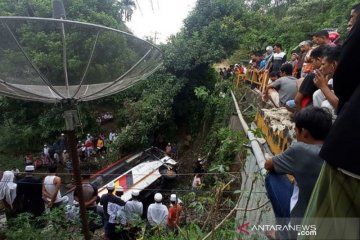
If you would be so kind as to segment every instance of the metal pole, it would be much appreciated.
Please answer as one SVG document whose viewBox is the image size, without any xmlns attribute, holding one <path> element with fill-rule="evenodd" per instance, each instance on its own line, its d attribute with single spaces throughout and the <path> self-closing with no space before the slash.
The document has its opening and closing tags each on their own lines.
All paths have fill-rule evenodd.
<svg viewBox="0 0 360 240">
<path fill-rule="evenodd" d="M 256 138 L 244 119 L 239 107 L 235 96 L 232 90 L 231 93 L 235 106 L 240 122 L 244 131 L 247 135 L 247 136 L 250 141 L 251 146 L 258 165 L 259 166 L 261 175 L 264 176 L 268 173 L 267 172 L 264 168 L 265 161 L 265 157 L 260 145 Z"/>
<path fill-rule="evenodd" d="M 61 26 L 61 28 L 63 48 L 63 66 L 64 70 L 65 84 L 67 92 L 67 98 L 70 98 L 69 82 L 68 78 L 67 63 L 66 41 L 65 30 L 64 24 L 62 21 Z M 61 19 L 63 19 L 62 17 Z"/>
<path fill-rule="evenodd" d="M 73 166 L 73 175 L 75 180 L 77 195 L 79 199 L 80 212 L 80 216 L 82 225 L 82 229 L 84 236 L 85 240 L 89 240 L 91 239 L 89 231 L 88 220 L 83 193 L 79 163 L 79 161 L 76 149 L 75 127 L 76 120 L 77 118 L 76 111 L 71 110 L 69 111 L 65 111 L 65 116 L 64 114 L 65 119 L 66 127 L 68 138 L 68 144 L 71 155 L 72 162 Z"/>
</svg>

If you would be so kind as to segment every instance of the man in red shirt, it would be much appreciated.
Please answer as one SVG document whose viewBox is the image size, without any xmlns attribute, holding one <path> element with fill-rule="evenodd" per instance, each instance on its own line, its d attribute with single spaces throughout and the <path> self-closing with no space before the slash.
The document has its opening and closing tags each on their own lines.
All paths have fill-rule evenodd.
<svg viewBox="0 0 360 240">
<path fill-rule="evenodd" d="M 182 212 L 182 206 L 178 203 L 176 194 L 171 194 L 170 199 L 171 204 L 169 208 L 167 224 L 170 229 L 175 230 L 176 230 L 176 225 L 177 227 L 180 223 L 180 216 Z"/>
</svg>

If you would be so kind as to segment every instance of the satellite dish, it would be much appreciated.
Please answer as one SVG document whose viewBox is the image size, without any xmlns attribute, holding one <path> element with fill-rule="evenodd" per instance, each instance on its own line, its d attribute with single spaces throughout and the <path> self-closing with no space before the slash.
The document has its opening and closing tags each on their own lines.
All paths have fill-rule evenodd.
<svg viewBox="0 0 360 240">
<path fill-rule="evenodd" d="M 62 5 L 57 5 L 57 1 L 54 1 L 54 13 L 59 19 L 7 16 L 0 16 L 0 94 L 15 98 L 49 103 L 64 102 L 79 102 L 88 101 L 115 94 L 128 88 L 150 75 L 162 65 L 162 53 L 158 47 L 131 34 L 120 30 L 95 24 L 66 20 Z"/>
<path fill-rule="evenodd" d="M 69 103 L 70 106 L 77 102 L 89 101 L 117 93 L 130 87 L 149 76 L 162 65 L 162 53 L 155 45 L 138 38 L 129 33 L 112 28 L 94 24 L 65 20 L 66 14 L 61 0 L 53 0 L 53 18 L 43 18 L 8 16 L 0 16 L 0 94 L 19 99 L 50 103 L 63 102 Z M 76 123 L 76 111 L 70 110 L 64 114 L 69 143 L 73 161 L 74 177 L 79 189 L 81 190 L 81 181 L 79 165 L 77 160 L 76 143 L 74 130 Z M 82 191 L 79 191 L 79 202 L 84 236 L 86 240 L 90 239 L 84 201 Z"/>
<path fill-rule="evenodd" d="M 53 18 L 60 19 L 66 19 L 66 16 L 64 6 L 62 1 L 60 0 L 53 0 L 52 5 L 53 3 Z"/>
</svg>

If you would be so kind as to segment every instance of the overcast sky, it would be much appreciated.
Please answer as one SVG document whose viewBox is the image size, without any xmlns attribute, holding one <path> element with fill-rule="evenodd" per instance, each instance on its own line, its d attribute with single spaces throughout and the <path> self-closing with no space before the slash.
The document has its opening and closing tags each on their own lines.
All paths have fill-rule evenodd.
<svg viewBox="0 0 360 240">
<path fill-rule="evenodd" d="M 169 36 L 176 33 L 180 31 L 180 30 L 183 25 L 183 20 L 187 17 L 189 13 L 195 6 L 196 0 L 137 0 L 140 6 L 135 10 L 131 21 L 127 25 L 133 32 L 137 37 L 143 38 L 146 36 L 150 36 L 154 37 L 156 32 L 157 36 L 157 43 L 161 42 L 164 43 Z M 152 1 L 153 7 L 151 4 Z"/>
</svg>

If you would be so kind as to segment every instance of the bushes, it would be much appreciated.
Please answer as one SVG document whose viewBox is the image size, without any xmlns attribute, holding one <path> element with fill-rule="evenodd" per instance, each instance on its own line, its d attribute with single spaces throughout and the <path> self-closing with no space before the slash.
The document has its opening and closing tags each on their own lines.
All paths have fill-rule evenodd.
<svg viewBox="0 0 360 240">
<path fill-rule="evenodd" d="M 34 219 L 33 219 L 31 215 L 27 213 L 20 214 L 15 218 L 8 220 L 7 224 L 6 239 L 13 240 L 46 240 L 50 239 L 65 240 L 78 240 L 82 239 L 82 235 L 80 231 L 80 225 L 79 218 L 73 222 L 66 219 L 63 208 L 58 208 L 54 210 Z"/>
</svg>

